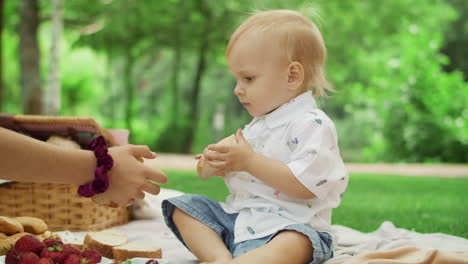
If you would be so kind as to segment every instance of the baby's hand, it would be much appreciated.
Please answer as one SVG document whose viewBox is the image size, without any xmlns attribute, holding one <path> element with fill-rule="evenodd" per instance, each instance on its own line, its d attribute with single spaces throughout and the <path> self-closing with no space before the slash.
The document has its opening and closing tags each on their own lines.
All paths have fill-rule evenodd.
<svg viewBox="0 0 468 264">
<path fill-rule="evenodd" d="M 236 144 L 230 145 L 209 145 L 207 148 L 208 151 L 204 151 L 203 155 L 207 160 L 207 164 L 212 167 L 218 169 L 217 174 L 224 176 L 226 174 L 233 171 L 245 171 L 249 164 L 248 164 L 251 159 L 251 155 L 254 153 L 251 145 L 246 141 L 244 137 L 241 129 L 238 129 L 235 136 L 236 138 Z"/>
</svg>

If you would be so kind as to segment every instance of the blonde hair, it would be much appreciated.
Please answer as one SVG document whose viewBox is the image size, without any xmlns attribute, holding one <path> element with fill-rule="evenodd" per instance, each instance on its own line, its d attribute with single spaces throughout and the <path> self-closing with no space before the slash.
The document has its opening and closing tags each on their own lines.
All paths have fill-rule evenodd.
<svg viewBox="0 0 468 264">
<path fill-rule="evenodd" d="M 286 49 L 286 55 L 290 62 L 297 62 L 301 63 L 304 69 L 304 82 L 307 88 L 311 88 L 315 97 L 326 96 L 326 90 L 333 91 L 332 86 L 326 78 L 325 71 L 326 49 L 322 35 L 316 25 L 299 12 L 290 10 L 273 10 L 269 11 L 264 11 L 256 12 L 246 19 L 235 31 L 231 36 L 226 51 L 228 57 L 234 45 L 241 36 L 246 33 L 254 30 L 265 33 L 273 33 L 278 37 L 280 42 Z"/>
</svg>

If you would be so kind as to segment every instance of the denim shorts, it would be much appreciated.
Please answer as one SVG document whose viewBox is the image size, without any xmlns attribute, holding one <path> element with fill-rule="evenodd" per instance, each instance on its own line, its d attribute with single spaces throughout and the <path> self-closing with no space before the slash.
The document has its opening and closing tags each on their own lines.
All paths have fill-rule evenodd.
<svg viewBox="0 0 468 264">
<path fill-rule="evenodd" d="M 219 203 L 201 195 L 191 194 L 186 194 L 181 196 L 162 201 L 162 209 L 165 222 L 181 242 L 187 247 L 176 227 L 172 219 L 173 212 L 176 207 L 213 229 L 220 237 L 233 256 L 236 257 L 266 244 L 280 231 L 289 230 L 293 230 L 301 233 L 307 236 L 310 240 L 313 247 L 313 259 L 308 263 L 313 264 L 322 263 L 333 257 L 332 238 L 330 234 L 326 232 L 318 232 L 309 226 L 302 224 L 297 224 L 289 225 L 277 232 L 261 238 L 234 243 L 234 231 L 235 221 L 238 214 L 229 214 L 225 212 Z"/>
</svg>

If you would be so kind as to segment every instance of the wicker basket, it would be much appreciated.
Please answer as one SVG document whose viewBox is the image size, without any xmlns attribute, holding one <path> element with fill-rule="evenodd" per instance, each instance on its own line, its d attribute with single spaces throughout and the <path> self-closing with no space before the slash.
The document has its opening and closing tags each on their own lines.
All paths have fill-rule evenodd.
<svg viewBox="0 0 468 264">
<path fill-rule="evenodd" d="M 87 198 L 81 197 L 76 193 L 79 186 L 63 184 L 37 183 L 9 182 L 0 185 L 0 215 L 13 217 L 18 216 L 32 216 L 41 218 L 47 223 L 49 230 L 54 231 L 68 230 L 73 231 L 96 231 L 118 225 L 126 224 L 130 219 L 130 211 L 128 207 L 120 207 L 114 208 L 100 205 Z M 0 125 L 41 140 L 45 140 L 52 135 L 70 136 L 83 147 L 97 135 L 102 135 L 112 147 L 117 143 L 110 132 L 100 127 L 94 119 L 85 117 L 57 117 L 43 116 L 7 115 L 1 114 L 0 119 Z"/>
</svg>

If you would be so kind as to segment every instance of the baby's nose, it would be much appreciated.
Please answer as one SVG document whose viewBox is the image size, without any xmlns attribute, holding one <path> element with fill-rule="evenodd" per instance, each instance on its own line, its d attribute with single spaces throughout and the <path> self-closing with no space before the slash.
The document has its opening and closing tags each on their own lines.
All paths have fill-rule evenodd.
<svg viewBox="0 0 468 264">
<path fill-rule="evenodd" d="M 239 87 L 241 86 L 237 85 L 236 86 L 234 90 L 234 94 L 238 96 L 242 94 L 243 94 L 243 89 Z"/>
</svg>

